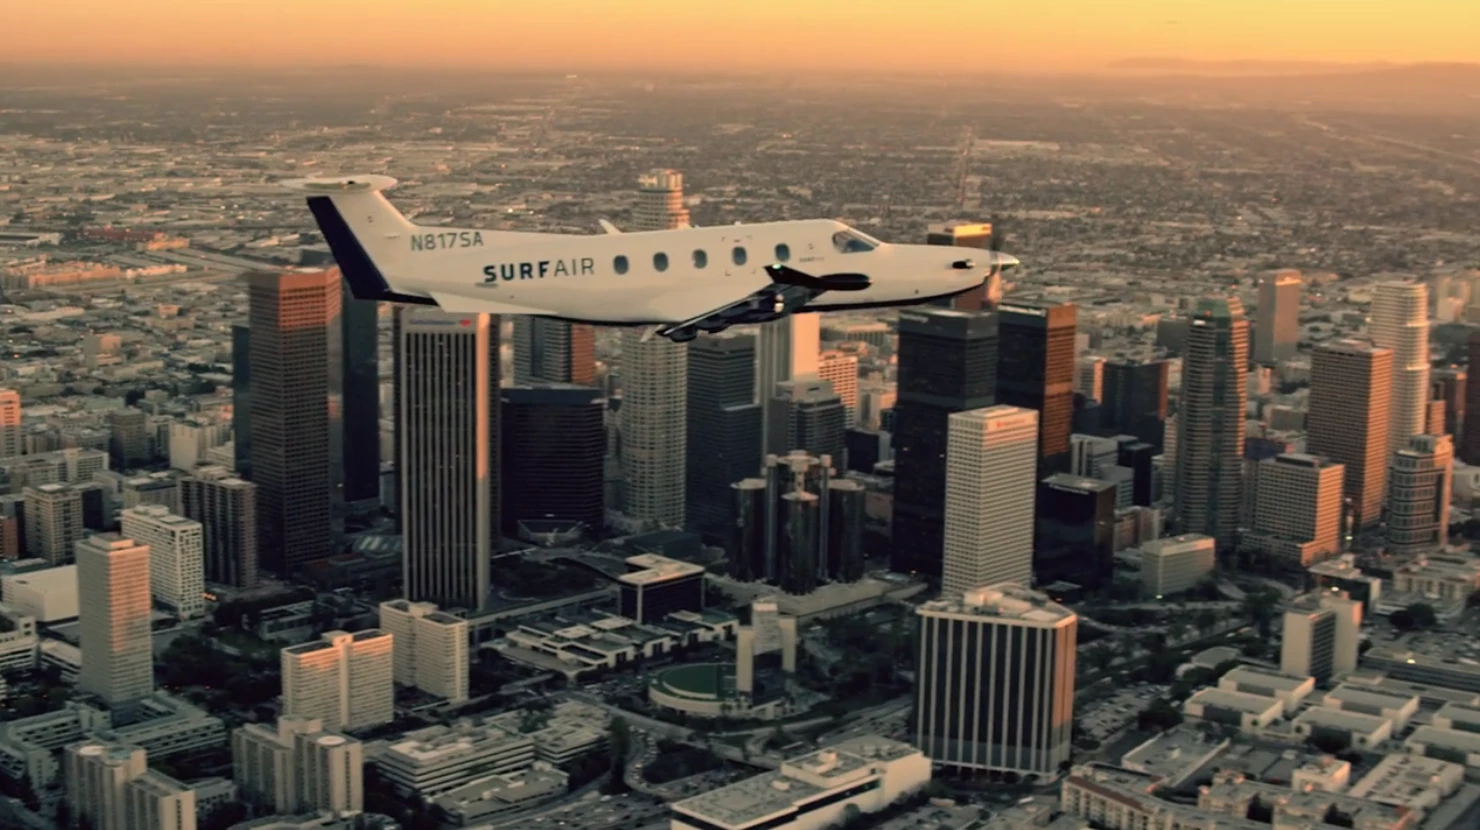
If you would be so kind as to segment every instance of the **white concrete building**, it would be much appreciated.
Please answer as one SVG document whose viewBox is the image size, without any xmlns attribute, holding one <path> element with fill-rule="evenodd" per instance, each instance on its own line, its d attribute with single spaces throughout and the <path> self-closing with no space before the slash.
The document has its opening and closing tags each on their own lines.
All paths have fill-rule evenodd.
<svg viewBox="0 0 1480 830">
<path fill-rule="evenodd" d="M 190 619 L 204 614 L 204 537 L 202 523 L 174 514 L 161 505 L 146 505 L 123 510 L 121 514 L 121 530 L 123 535 L 149 547 L 151 593 L 155 601 L 170 609 L 182 619 Z"/>
<path fill-rule="evenodd" d="M 326 632 L 320 641 L 287 647 L 281 650 L 283 716 L 318 719 L 329 729 L 357 729 L 390 722 L 394 719 L 393 638 L 391 634 L 375 629 L 352 633 L 337 631 Z"/>
<path fill-rule="evenodd" d="M 1037 411 L 1007 406 L 996 406 L 950 414 L 947 443 L 942 586 L 946 596 L 1002 581 L 1031 585 L 1036 499 L 1039 417 Z"/>
<path fill-rule="evenodd" d="M 394 643 L 394 674 L 396 684 L 416 687 L 427 693 L 455 702 L 467 700 L 470 664 L 468 645 L 470 637 L 468 620 L 439 611 L 434 603 L 413 603 L 402 599 L 382 603 L 379 607 L 380 628 L 392 635 Z"/>
<path fill-rule="evenodd" d="M 671 830 L 749 830 L 756 827 L 771 830 L 821 830 L 837 822 L 851 805 L 864 814 L 877 812 L 930 783 L 931 764 L 920 751 L 904 743 L 877 737 L 860 737 L 784 762 L 779 770 L 770 772 L 672 804 Z"/>
<path fill-rule="evenodd" d="M 1219 679 L 1218 686 L 1220 690 L 1250 694 L 1278 699 L 1282 703 L 1284 716 L 1292 716 L 1315 690 L 1315 681 L 1312 677 L 1287 675 L 1252 666 L 1239 666 L 1228 671 Z"/>
<path fill-rule="evenodd" d="M 1425 433 L 1431 364 L 1429 349 L 1428 289 L 1425 284 L 1393 281 L 1379 284 L 1374 292 L 1368 332 L 1375 346 L 1392 350 L 1392 375 L 1388 437 L 1390 450 L 1406 448 L 1411 437 Z"/>
<path fill-rule="evenodd" d="M 77 575 L 79 590 L 79 637 L 83 660 L 78 681 L 79 688 L 100 697 L 110 705 L 128 704 L 148 697 L 154 690 L 149 547 L 114 533 L 90 536 L 76 545 Z"/>
<path fill-rule="evenodd" d="M 75 816 L 88 819 L 94 830 L 135 830 L 129 819 L 125 790 L 129 783 L 147 772 L 146 752 L 142 747 L 89 740 L 67 746 L 63 754 L 63 763 L 67 798 Z"/>
<path fill-rule="evenodd" d="M 1284 702 L 1276 698 L 1215 688 L 1204 688 L 1189 697 L 1183 705 L 1183 711 L 1188 717 L 1234 725 L 1244 732 L 1255 732 L 1280 719 L 1284 712 Z"/>
<path fill-rule="evenodd" d="M 78 589 L 77 566 L 72 564 L 4 576 L 0 581 L 0 596 L 5 604 L 20 613 L 33 617 L 40 623 L 53 623 L 78 618 Z"/>
<path fill-rule="evenodd" d="M 1144 589 L 1149 596 L 1162 597 L 1186 591 L 1195 587 L 1212 573 L 1216 560 L 1216 543 L 1212 537 L 1200 534 L 1184 534 L 1150 541 L 1141 546 L 1141 576 Z"/>
<path fill-rule="evenodd" d="M 37 667 L 39 655 L 39 639 L 37 634 L 36 619 L 32 616 L 22 613 L 6 605 L 0 604 L 0 672 L 27 672 Z"/>
<path fill-rule="evenodd" d="M 357 811 L 363 809 L 363 746 L 358 740 L 323 730 L 321 721 L 309 718 L 280 718 L 275 727 L 259 724 L 247 724 L 232 733 L 233 768 L 236 784 L 244 801 L 260 810 L 282 814 L 309 811 Z"/>
</svg>

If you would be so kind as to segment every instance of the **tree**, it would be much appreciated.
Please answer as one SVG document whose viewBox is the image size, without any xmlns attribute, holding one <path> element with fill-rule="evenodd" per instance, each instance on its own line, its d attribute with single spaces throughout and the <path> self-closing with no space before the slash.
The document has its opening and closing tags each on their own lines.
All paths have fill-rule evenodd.
<svg viewBox="0 0 1480 830">
<path fill-rule="evenodd" d="M 1415 628 L 1422 629 L 1433 628 L 1438 622 L 1434 608 L 1430 605 L 1425 603 L 1413 603 L 1405 609 L 1412 619 Z"/>
<path fill-rule="evenodd" d="M 609 726 L 609 746 L 611 758 L 611 771 L 608 782 L 602 789 L 606 794 L 618 794 L 628 791 L 625 777 L 627 760 L 631 750 L 631 738 L 630 727 L 623 717 L 614 717 Z"/>
</svg>

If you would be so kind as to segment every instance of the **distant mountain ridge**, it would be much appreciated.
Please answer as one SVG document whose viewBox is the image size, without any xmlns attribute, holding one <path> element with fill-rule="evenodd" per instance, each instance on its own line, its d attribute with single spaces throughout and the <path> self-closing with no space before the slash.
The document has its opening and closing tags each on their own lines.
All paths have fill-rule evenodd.
<svg viewBox="0 0 1480 830">
<path fill-rule="evenodd" d="M 1112 72 L 1172 75 L 1229 76 L 1364 76 L 1382 78 L 1439 81 L 1452 80 L 1466 82 L 1480 81 L 1480 63 L 1426 63 L 1400 64 L 1388 62 L 1350 63 L 1307 61 L 1270 61 L 1256 60 L 1210 61 L 1192 59 L 1143 57 L 1115 61 L 1106 66 Z"/>
</svg>

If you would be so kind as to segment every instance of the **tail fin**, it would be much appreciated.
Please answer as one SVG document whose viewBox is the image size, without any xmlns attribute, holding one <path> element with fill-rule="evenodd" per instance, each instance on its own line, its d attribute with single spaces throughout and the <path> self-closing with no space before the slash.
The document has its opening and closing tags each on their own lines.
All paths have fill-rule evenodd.
<svg viewBox="0 0 1480 830">
<path fill-rule="evenodd" d="M 430 298 L 400 293 L 385 276 L 405 255 L 406 240 L 416 227 L 379 192 L 397 184 L 394 178 L 377 175 L 352 175 L 321 178 L 289 180 L 281 183 L 286 187 L 307 193 L 307 203 L 353 294 L 357 299 L 416 304 L 434 304 Z"/>
</svg>

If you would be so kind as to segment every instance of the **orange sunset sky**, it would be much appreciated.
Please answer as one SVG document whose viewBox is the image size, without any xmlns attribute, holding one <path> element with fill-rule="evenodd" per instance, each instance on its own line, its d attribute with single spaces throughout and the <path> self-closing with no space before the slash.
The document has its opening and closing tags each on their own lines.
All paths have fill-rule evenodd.
<svg viewBox="0 0 1480 830">
<path fill-rule="evenodd" d="M 585 68 L 790 69 L 817 68 L 950 71 L 1078 71 L 1130 57 L 1169 57 L 1214 60 L 1480 62 L 1480 0 L 897 0 L 316 0 L 22 0 L 9 4 L 0 30 L 0 62 L 196 65 L 371 64 L 580 70 Z"/>
</svg>

